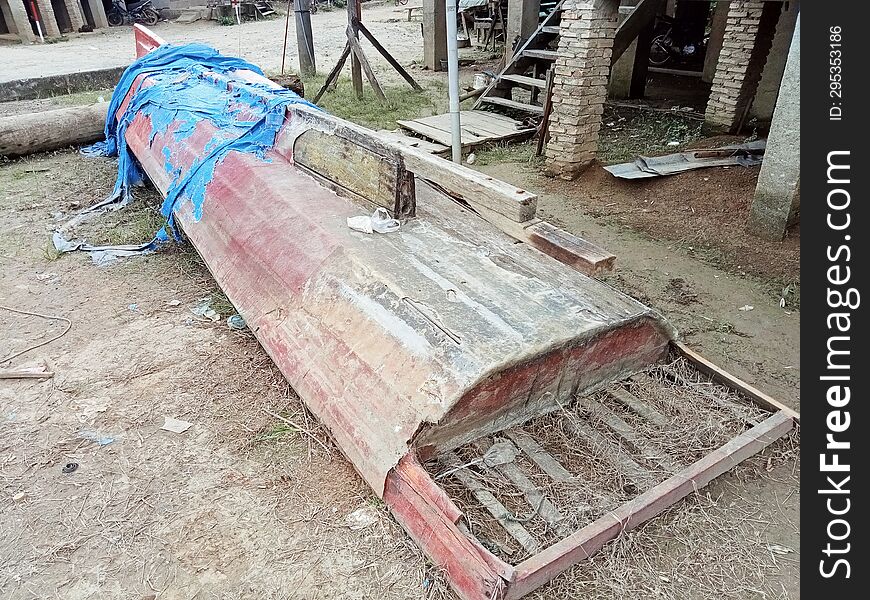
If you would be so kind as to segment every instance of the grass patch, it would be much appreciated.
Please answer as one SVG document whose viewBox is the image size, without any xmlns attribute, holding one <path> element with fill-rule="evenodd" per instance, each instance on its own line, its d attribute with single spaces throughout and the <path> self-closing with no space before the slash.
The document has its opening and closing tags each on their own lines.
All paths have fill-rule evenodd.
<svg viewBox="0 0 870 600">
<path fill-rule="evenodd" d="M 233 315 L 237 312 L 234 306 L 223 292 L 218 290 L 214 292 L 210 295 L 211 302 L 209 306 L 223 318 Z"/>
<path fill-rule="evenodd" d="M 441 81 L 433 80 L 422 83 L 423 92 L 415 92 L 407 84 L 382 87 L 388 103 L 383 104 L 376 97 L 368 82 L 364 80 L 363 99 L 356 98 L 350 78 L 342 76 L 334 90 L 327 91 L 320 100 L 319 105 L 332 114 L 375 130 L 382 129 L 392 130 L 396 128 L 396 120 L 412 119 L 446 112 L 447 108 L 446 86 Z M 307 96 L 312 100 L 326 80 L 325 74 L 303 79 Z"/>
<path fill-rule="evenodd" d="M 480 150 L 476 152 L 476 165 L 484 166 L 492 164 L 509 163 L 525 163 L 534 166 L 539 166 L 543 165 L 544 160 L 543 156 L 538 157 L 534 155 L 536 145 L 534 141 L 522 143 L 501 143 Z"/>
<path fill-rule="evenodd" d="M 676 114 L 670 114 L 619 107 L 606 106 L 601 127 L 598 154 L 599 160 L 606 164 L 631 161 L 640 155 L 654 155 L 675 153 L 684 149 L 689 144 L 702 138 L 701 130 L 702 122 Z"/>
<path fill-rule="evenodd" d="M 103 221 L 88 228 L 86 239 L 94 245 L 116 245 L 144 243 L 152 239 L 157 231 L 165 225 L 165 219 L 161 214 L 158 207 L 141 201 L 138 201 L 122 210 L 102 217 Z M 107 223 L 110 219 L 112 223 Z"/>
</svg>

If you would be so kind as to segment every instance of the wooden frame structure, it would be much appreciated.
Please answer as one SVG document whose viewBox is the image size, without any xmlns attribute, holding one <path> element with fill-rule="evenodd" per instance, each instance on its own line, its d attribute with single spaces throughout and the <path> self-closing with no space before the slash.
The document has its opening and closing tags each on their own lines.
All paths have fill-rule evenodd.
<svg viewBox="0 0 870 600">
<path fill-rule="evenodd" d="M 575 532 L 515 565 L 507 563 L 485 548 L 461 523 L 463 513 L 426 471 L 414 455 L 407 455 L 388 477 L 384 497 L 393 514 L 415 541 L 434 562 L 445 569 L 452 587 L 463 600 L 516 600 L 537 589 L 567 569 L 592 556 L 611 540 L 651 519 L 790 432 L 800 421 L 800 414 L 708 361 L 681 342 L 672 342 L 672 350 L 700 371 L 709 375 L 713 381 L 740 393 L 757 405 L 773 412 L 769 417 L 653 487 Z"/>
<path fill-rule="evenodd" d="M 336 64 L 328 75 L 323 85 L 313 100 L 316 104 L 326 91 L 335 86 L 339 75 L 349 56 L 351 63 L 352 84 L 357 98 L 361 99 L 363 94 L 362 72 L 364 72 L 378 99 L 382 102 L 387 102 L 383 90 L 359 41 L 361 32 L 364 36 L 387 61 L 409 84 L 416 91 L 422 91 L 421 87 L 407 71 L 380 43 L 362 22 L 360 0 L 348 0 L 347 5 L 348 25 L 346 30 L 347 42 Z"/>
</svg>

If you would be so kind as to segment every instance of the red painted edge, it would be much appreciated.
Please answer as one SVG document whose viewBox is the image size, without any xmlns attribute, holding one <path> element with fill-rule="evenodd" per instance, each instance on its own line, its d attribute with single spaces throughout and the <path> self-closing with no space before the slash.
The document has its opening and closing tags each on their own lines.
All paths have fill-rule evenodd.
<svg viewBox="0 0 870 600">
<path fill-rule="evenodd" d="M 166 43 L 162 38 L 147 28 L 138 23 L 133 25 L 136 57 L 140 58 L 149 52 Z"/>
</svg>

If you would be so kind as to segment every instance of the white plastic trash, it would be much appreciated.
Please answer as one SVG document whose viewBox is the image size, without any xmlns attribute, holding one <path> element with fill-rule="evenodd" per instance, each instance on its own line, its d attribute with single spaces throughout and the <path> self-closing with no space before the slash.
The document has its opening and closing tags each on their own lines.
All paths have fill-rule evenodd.
<svg viewBox="0 0 870 600">
<path fill-rule="evenodd" d="M 390 233 L 398 230 L 400 226 L 399 221 L 391 217 L 385 208 L 378 208 L 369 216 L 363 215 L 347 218 L 347 224 L 349 228 L 363 233 L 370 234 L 375 232 L 380 233 Z"/>
</svg>

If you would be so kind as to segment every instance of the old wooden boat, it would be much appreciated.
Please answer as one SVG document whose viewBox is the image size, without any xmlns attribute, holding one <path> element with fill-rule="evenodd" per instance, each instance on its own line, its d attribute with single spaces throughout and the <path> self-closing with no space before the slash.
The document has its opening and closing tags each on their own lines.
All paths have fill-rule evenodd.
<svg viewBox="0 0 870 600">
<path fill-rule="evenodd" d="M 263 157 L 232 151 L 215 167 L 200 204 L 183 200 L 174 207 L 175 220 L 262 345 L 312 412 L 326 425 L 339 448 L 421 548 L 440 567 L 459 596 L 469 600 L 517 598 L 543 584 L 626 529 L 643 522 L 789 431 L 798 415 L 716 368 L 674 341 L 674 332 L 658 313 L 590 276 L 613 263 L 613 256 L 536 218 L 534 195 L 371 132 L 305 105 L 288 106 L 274 144 Z M 470 531 L 462 511 L 424 465 L 463 446 L 517 427 L 572 404 L 577 396 L 608 388 L 659 362 L 676 350 L 771 412 L 714 453 L 671 474 L 610 513 L 546 546 L 537 544 L 516 564 L 493 551 Z M 179 138 L 171 127 L 155 133 L 149 114 L 136 114 L 126 130 L 126 141 L 154 185 L 166 195 L 177 175 L 205 153 L 216 131 L 206 119 Z M 348 228 L 347 219 L 368 213 L 380 206 L 402 222 L 398 232 L 368 235 Z M 163 42 L 145 28 L 135 26 L 137 53 L 142 56 Z M 231 95 L 238 84 L 209 74 L 204 80 Z M 276 85 L 256 73 L 241 71 L 235 76 L 265 88 Z M 117 115 L 148 82 L 149 74 L 141 75 Z M 519 445 L 529 456 L 544 460 L 533 442 Z M 498 519 L 511 532 L 510 518 Z"/>
</svg>

